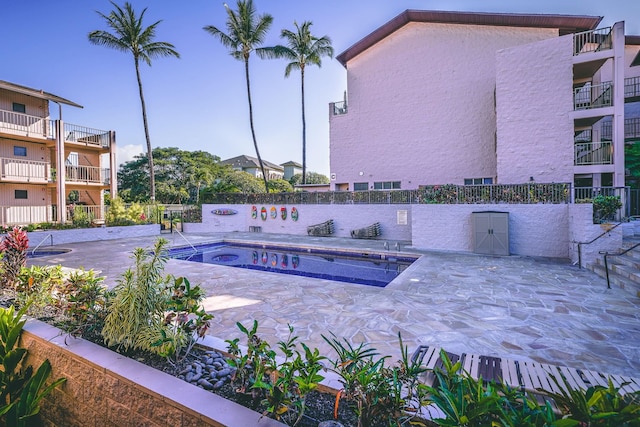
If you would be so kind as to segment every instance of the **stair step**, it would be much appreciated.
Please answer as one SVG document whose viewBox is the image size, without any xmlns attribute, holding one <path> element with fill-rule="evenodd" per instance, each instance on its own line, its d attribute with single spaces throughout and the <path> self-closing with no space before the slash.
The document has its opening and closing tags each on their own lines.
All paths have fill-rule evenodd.
<svg viewBox="0 0 640 427">
<path fill-rule="evenodd" d="M 610 270 L 609 273 L 609 281 L 612 288 L 616 288 L 621 289 L 635 296 L 640 297 L 640 283 L 634 281 L 615 272 Z M 606 278 L 606 273 L 603 265 L 599 264 L 590 264 L 587 268 L 602 278 Z"/>
<path fill-rule="evenodd" d="M 621 264 L 640 271 L 640 256 L 629 256 L 634 252 L 632 251 L 624 255 L 612 257 L 608 257 L 608 263 Z M 604 261 L 602 257 L 596 261 L 602 265 Z"/>
</svg>

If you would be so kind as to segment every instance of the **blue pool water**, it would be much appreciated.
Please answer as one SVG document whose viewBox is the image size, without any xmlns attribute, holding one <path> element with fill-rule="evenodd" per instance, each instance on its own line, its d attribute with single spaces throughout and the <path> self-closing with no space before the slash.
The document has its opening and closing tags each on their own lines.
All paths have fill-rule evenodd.
<svg viewBox="0 0 640 427">
<path fill-rule="evenodd" d="M 296 248 L 264 245 L 259 246 L 237 243 L 230 244 L 224 243 L 216 243 L 196 246 L 197 253 L 190 247 L 171 249 L 168 254 L 172 258 L 195 262 L 223 265 L 256 270 L 303 276 L 373 286 L 384 287 L 394 279 L 418 258 L 385 254 L 350 253 L 352 252 Z"/>
<path fill-rule="evenodd" d="M 30 249 L 27 253 L 27 257 L 30 258 L 35 258 L 63 254 L 69 252 L 69 249 L 51 249 L 47 250 L 43 249 L 38 249 L 35 253 L 31 250 Z"/>
</svg>

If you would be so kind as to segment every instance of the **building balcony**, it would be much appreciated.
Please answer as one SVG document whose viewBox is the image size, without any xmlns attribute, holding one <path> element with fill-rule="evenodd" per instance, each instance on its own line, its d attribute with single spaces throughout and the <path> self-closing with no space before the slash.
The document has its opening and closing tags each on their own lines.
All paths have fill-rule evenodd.
<svg viewBox="0 0 640 427">
<path fill-rule="evenodd" d="M 51 223 L 56 221 L 56 213 L 55 206 L 47 205 L 49 206 L 0 206 L 0 224 L 7 226 L 8 225 L 18 225 L 33 224 L 47 222 Z"/>
<path fill-rule="evenodd" d="M 613 86 L 612 82 L 606 82 L 595 85 L 588 83 L 582 86 L 574 88 L 574 110 L 588 110 L 613 106 Z"/>
<path fill-rule="evenodd" d="M 87 184 L 110 185 L 110 169 L 90 166 L 75 166 L 67 165 L 65 168 L 65 177 L 67 183 L 80 183 Z"/>
<path fill-rule="evenodd" d="M 5 110 L 0 110 L 0 133 L 5 133 L 40 139 L 54 139 L 55 127 L 53 121 L 45 117 L 41 117 Z"/>
<path fill-rule="evenodd" d="M 638 77 L 625 78 L 624 83 L 624 92 L 625 102 L 636 102 L 640 101 L 640 76 L 636 76 Z"/>
<path fill-rule="evenodd" d="M 50 164 L 46 162 L 18 159 L 19 158 L 0 158 L 0 181 L 5 182 L 34 183 L 36 184 L 49 182 L 50 172 Z"/>
<path fill-rule="evenodd" d="M 624 136 L 625 140 L 635 140 L 640 139 L 640 116 L 635 118 L 629 118 L 624 120 Z M 608 141 L 612 140 L 612 123 L 609 121 L 602 123 L 602 139 Z"/>
<path fill-rule="evenodd" d="M 613 150 L 612 143 L 608 141 L 602 141 L 600 142 L 596 142 L 578 143 L 574 144 L 574 166 L 607 165 L 613 164 Z"/>
<path fill-rule="evenodd" d="M 346 101 L 339 101 L 341 102 L 336 102 L 330 103 L 330 110 L 331 114 L 335 116 L 339 115 L 343 115 L 347 114 L 348 110 Z"/>
<path fill-rule="evenodd" d="M 603 51 L 612 49 L 613 45 L 612 28 L 610 27 L 603 28 L 577 33 L 574 34 L 573 39 L 574 50 L 573 52 L 574 56 L 583 54 Z"/>
<path fill-rule="evenodd" d="M 48 118 L 29 115 L 6 110 L 0 110 L 0 133 L 4 133 L 37 139 L 53 141 L 57 140 L 56 129 L 56 121 Z M 73 124 L 64 123 L 64 137 L 65 143 L 103 149 L 109 149 L 111 142 L 110 131 L 95 129 Z"/>
</svg>

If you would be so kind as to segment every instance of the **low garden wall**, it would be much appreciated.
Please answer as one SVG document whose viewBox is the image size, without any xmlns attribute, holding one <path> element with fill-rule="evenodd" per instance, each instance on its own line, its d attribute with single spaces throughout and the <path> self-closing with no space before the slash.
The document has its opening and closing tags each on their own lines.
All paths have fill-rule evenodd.
<svg viewBox="0 0 640 427">
<path fill-rule="evenodd" d="M 51 244 L 53 238 L 53 245 L 103 240 L 110 240 L 124 238 L 130 238 L 160 235 L 160 224 L 146 224 L 141 225 L 106 227 L 101 227 L 61 230 L 46 230 L 30 232 L 28 234 L 30 248 L 34 248 L 42 243 L 43 248 Z"/>
<path fill-rule="evenodd" d="M 510 253 L 514 255 L 556 258 L 578 262 L 578 242 L 588 242 L 605 231 L 600 224 L 593 224 L 592 204 L 543 203 L 539 204 L 344 204 L 276 205 L 276 218 L 271 217 L 270 206 L 265 205 L 268 217 L 262 221 L 260 213 L 262 205 L 255 205 L 258 210 L 257 218 L 251 218 L 252 204 L 202 205 L 202 223 L 184 223 L 184 231 L 188 233 L 249 231 L 257 226 L 261 232 L 306 235 L 307 226 L 333 219 L 336 237 L 349 237 L 352 229 L 364 227 L 374 222 L 380 222 L 382 233 L 379 240 L 409 241 L 415 249 L 463 252 L 473 252 L 473 212 L 484 211 L 509 212 Z M 615 250 L 621 247 L 623 227 L 619 227 L 591 244 L 581 246 L 583 266 L 596 259 L 600 250 Z M 229 210 L 237 212 L 232 215 L 215 215 L 214 210 Z M 298 211 L 299 217 L 297 221 L 291 220 L 291 210 L 294 206 Z M 281 207 L 287 208 L 287 218 L 282 220 Z M 406 224 L 401 223 L 406 218 Z"/>
<path fill-rule="evenodd" d="M 284 426 L 282 424 L 214 394 L 85 340 L 72 338 L 62 334 L 60 330 L 38 320 L 28 320 L 20 338 L 20 346 L 28 349 L 28 364 L 38 366 L 47 358 L 52 364 L 51 380 L 63 377 L 68 380 L 55 390 L 42 402 L 41 411 L 45 426 L 175 426 L 180 427 L 195 426 Z"/>
</svg>

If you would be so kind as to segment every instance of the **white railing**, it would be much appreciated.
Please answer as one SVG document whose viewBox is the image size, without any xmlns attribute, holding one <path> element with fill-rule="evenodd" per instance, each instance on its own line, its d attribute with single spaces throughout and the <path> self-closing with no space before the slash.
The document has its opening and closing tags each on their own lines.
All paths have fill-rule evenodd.
<svg viewBox="0 0 640 427">
<path fill-rule="evenodd" d="M 65 141 L 83 143 L 87 145 L 105 148 L 109 148 L 110 144 L 110 136 L 108 131 L 94 129 L 82 126 L 65 123 L 64 129 L 65 133 Z"/>
<path fill-rule="evenodd" d="M 53 206 L 0 206 L 0 224 L 5 225 L 22 225 L 46 222 L 51 222 L 55 221 Z"/>
<path fill-rule="evenodd" d="M 23 133 L 28 136 L 35 136 L 45 138 L 51 135 L 51 121 L 44 117 L 39 117 L 11 111 L 5 110 L 0 110 L 0 129 L 12 133 Z"/>
<path fill-rule="evenodd" d="M 66 175 L 65 173 L 66 181 L 71 182 L 95 183 L 107 185 L 110 183 L 110 169 L 90 166 L 75 166 L 67 165 L 65 167 Z"/>
<path fill-rule="evenodd" d="M 606 27 L 599 29 L 577 33 L 575 33 L 573 38 L 574 50 L 574 55 L 584 54 L 590 52 L 596 52 L 609 49 L 612 49 L 612 27 Z"/>
<path fill-rule="evenodd" d="M 31 182 L 48 182 L 50 174 L 50 165 L 45 162 L 26 160 L 15 158 L 0 158 L 0 179 L 5 180 Z"/>
<path fill-rule="evenodd" d="M 581 110 L 606 107 L 613 105 L 613 86 L 612 82 L 605 82 L 597 85 L 593 85 L 589 83 L 580 87 L 574 88 L 574 110 Z"/>
<path fill-rule="evenodd" d="M 100 220 L 104 220 L 105 217 L 104 212 L 104 208 L 98 205 L 79 205 L 71 204 L 67 206 L 68 212 L 67 216 L 69 220 L 73 220 L 73 216 L 78 212 L 82 212 L 87 215 L 91 221 Z"/>
<path fill-rule="evenodd" d="M 598 165 L 613 164 L 612 146 L 611 142 L 604 141 L 600 142 L 578 143 L 574 145 L 574 165 L 578 166 L 587 165 Z"/>
</svg>

